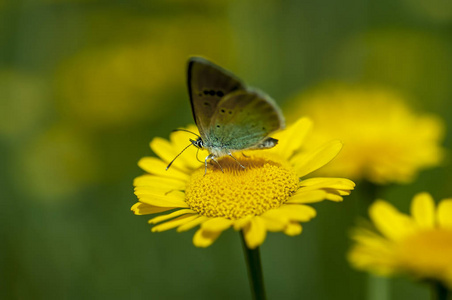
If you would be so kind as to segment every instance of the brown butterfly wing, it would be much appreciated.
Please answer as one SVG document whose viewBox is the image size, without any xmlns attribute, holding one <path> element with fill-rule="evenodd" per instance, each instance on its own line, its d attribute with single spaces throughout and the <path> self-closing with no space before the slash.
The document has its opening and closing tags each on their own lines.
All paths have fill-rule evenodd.
<svg viewBox="0 0 452 300">
<path fill-rule="evenodd" d="M 212 63 L 200 57 L 191 57 L 188 63 L 188 87 L 193 116 L 201 136 L 204 141 L 206 137 L 206 133 L 211 125 L 211 120 L 217 109 L 218 104 L 223 97 L 234 91 L 245 89 L 245 86 L 241 80 L 237 78 L 231 73 Z"/>
</svg>

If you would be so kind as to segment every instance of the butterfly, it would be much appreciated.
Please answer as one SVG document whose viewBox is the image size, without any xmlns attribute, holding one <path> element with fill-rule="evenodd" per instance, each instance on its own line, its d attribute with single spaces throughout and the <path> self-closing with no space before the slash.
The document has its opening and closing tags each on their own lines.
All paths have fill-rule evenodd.
<svg viewBox="0 0 452 300">
<path fill-rule="evenodd" d="M 204 161 L 206 175 L 208 162 L 213 161 L 223 170 L 217 159 L 224 156 L 231 156 L 242 168 L 246 169 L 232 154 L 237 151 L 272 148 L 277 144 L 278 140 L 267 136 L 273 132 L 285 128 L 285 122 L 281 111 L 274 101 L 264 93 L 252 88 L 247 87 L 243 82 L 230 72 L 201 57 L 193 57 L 188 60 L 187 77 L 188 90 L 193 116 L 200 134 L 196 140 L 190 139 L 191 143 L 176 156 L 167 167 L 167 170 L 178 156 L 186 149 L 192 145 L 200 149 L 207 149 L 209 154 Z M 180 129 L 174 131 L 188 131 Z"/>
</svg>

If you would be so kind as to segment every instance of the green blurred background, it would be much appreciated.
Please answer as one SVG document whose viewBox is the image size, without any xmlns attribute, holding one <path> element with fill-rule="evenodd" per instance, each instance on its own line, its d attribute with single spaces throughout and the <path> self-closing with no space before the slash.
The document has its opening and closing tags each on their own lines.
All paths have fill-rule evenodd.
<svg viewBox="0 0 452 300">
<path fill-rule="evenodd" d="M 190 55 L 202 55 L 231 70 L 250 84 L 266 91 L 283 107 L 297 94 L 326 82 L 378 85 L 408 95 L 415 108 L 440 115 L 451 129 L 452 71 L 452 2 L 448 0 L 322 0 L 318 1 L 196 0 L 149 1 L 141 0 L 0 0 L 0 299 L 79 299 L 83 298 L 138 299 L 173 299 L 177 298 L 218 299 L 245 299 L 250 297 L 245 266 L 238 234 L 229 229 L 208 249 L 196 249 L 191 242 L 193 233 L 150 233 L 147 217 L 135 217 L 129 209 L 136 201 L 131 180 L 142 173 L 136 163 L 143 156 L 152 155 L 147 143 L 155 136 L 167 137 L 172 129 L 193 123 L 185 85 L 185 63 Z M 343 203 L 322 203 L 315 205 L 319 215 L 304 227 L 303 235 L 294 238 L 271 232 L 261 248 L 267 292 L 270 299 L 365 299 L 367 275 L 350 269 L 344 257 L 349 246 L 348 232 L 359 214 L 360 187 Z M 384 196 L 405 212 L 414 193 L 427 190 L 437 199 L 452 196 L 452 170 L 447 161 L 443 167 L 424 171 L 413 184 L 388 188 Z M 428 299 L 428 288 L 402 278 L 390 281 L 392 299 Z M 444 146 L 451 149 L 451 134 L 449 129 Z"/>
</svg>

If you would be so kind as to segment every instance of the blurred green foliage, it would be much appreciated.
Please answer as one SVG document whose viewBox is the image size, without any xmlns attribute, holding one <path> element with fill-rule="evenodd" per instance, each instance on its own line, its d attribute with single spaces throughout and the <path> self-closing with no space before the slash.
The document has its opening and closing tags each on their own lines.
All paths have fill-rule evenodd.
<svg viewBox="0 0 452 300">
<path fill-rule="evenodd" d="M 185 85 L 185 62 L 190 55 L 202 55 L 233 71 L 250 84 L 268 92 L 283 106 L 285 100 L 302 91 L 327 81 L 386 86 L 412 96 L 414 106 L 437 114 L 446 120 L 448 131 L 444 147 L 451 149 L 452 49 L 452 7 L 449 1 L 406 0 L 284 1 L 222 1 L 206 0 L 186 1 L 6 0 L 0 2 L 0 299 L 113 298 L 117 299 L 232 298 L 246 299 L 250 295 L 238 234 L 229 230 L 209 249 L 196 249 L 191 242 L 192 234 L 171 232 L 151 234 L 145 217 L 136 217 L 129 210 L 136 201 L 132 187 L 132 179 L 143 172 L 135 165 L 141 156 L 150 155 L 148 144 L 154 136 L 167 137 L 171 129 L 193 123 Z M 364 299 L 366 275 L 350 269 L 344 257 L 349 244 L 347 233 L 358 215 L 365 215 L 360 205 L 363 193 L 358 184 L 357 190 L 341 204 L 323 203 L 316 205 L 318 216 L 305 226 L 302 236 L 292 238 L 279 234 L 270 234 L 261 249 L 268 296 L 272 299 Z M 416 182 L 409 185 L 388 187 L 383 196 L 405 212 L 414 193 L 427 190 L 437 199 L 452 197 L 452 170 L 447 161 L 445 166 L 423 172 Z M 428 287 L 397 278 L 390 283 L 393 299 L 427 299 Z"/>
</svg>

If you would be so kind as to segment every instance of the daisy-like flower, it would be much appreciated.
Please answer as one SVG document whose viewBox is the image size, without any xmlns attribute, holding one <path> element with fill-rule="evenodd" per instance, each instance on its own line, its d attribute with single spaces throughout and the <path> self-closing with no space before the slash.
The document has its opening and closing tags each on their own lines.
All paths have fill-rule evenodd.
<svg viewBox="0 0 452 300">
<path fill-rule="evenodd" d="M 369 214 L 376 230 L 363 225 L 354 230 L 352 237 L 355 242 L 350 251 L 348 257 L 351 264 L 358 269 L 365 270 L 379 275 L 386 276 L 397 274 L 408 274 L 420 279 L 426 279 L 439 281 L 452 290 L 452 199 L 444 199 L 436 206 L 434 201 L 428 193 L 420 193 L 415 196 L 411 205 L 411 216 L 401 213 L 389 203 L 381 200 L 376 201 L 369 209 Z"/>
<path fill-rule="evenodd" d="M 351 180 L 340 178 L 318 178 L 300 179 L 326 164 L 336 156 L 343 145 L 338 141 L 331 141 L 311 151 L 299 151 L 311 127 L 311 121 L 303 117 L 285 130 L 271 136 L 280 140 L 276 147 L 267 150 L 245 151 L 244 155 L 236 152 L 235 156 L 246 169 L 242 169 L 238 163 L 229 157 L 223 157 L 218 160 L 224 171 L 223 174 L 216 164 L 209 164 L 207 174 L 204 176 L 204 164 L 196 160 L 196 148 L 190 147 L 174 163 L 168 171 L 165 170 L 169 162 L 189 143 L 186 132 L 173 132 L 169 141 L 157 137 L 149 145 L 160 158 L 150 157 L 141 158 L 139 165 L 147 174 L 134 179 L 135 193 L 140 201 L 131 208 L 138 215 L 164 213 L 149 220 L 149 224 L 159 224 L 152 228 L 153 233 L 176 228 L 180 233 L 200 225 L 193 238 L 194 246 L 206 247 L 212 244 L 224 230 L 232 227 L 236 230 L 242 230 L 247 247 L 253 250 L 264 242 L 267 231 L 282 232 L 291 236 L 300 234 L 302 230 L 300 223 L 309 221 L 316 215 L 316 211 L 306 204 L 325 200 L 342 201 L 344 195 L 349 195 L 355 184 Z M 189 130 L 196 132 L 196 127 L 192 126 Z"/>
<path fill-rule="evenodd" d="M 390 90 L 340 86 L 328 86 L 310 93 L 301 95 L 295 99 L 294 106 L 290 110 L 293 116 L 302 113 L 312 119 L 316 125 L 312 136 L 304 146 L 309 147 L 315 147 L 335 137 L 341 140 L 344 144 L 344 149 L 333 162 L 316 174 L 323 176 L 335 176 L 339 174 L 353 180 L 366 180 L 376 184 L 401 183 L 408 183 L 412 181 L 421 169 L 440 165 L 444 153 L 440 145 L 443 135 L 444 127 L 442 121 L 436 116 L 415 112 L 405 103 L 403 98 Z"/>
</svg>

